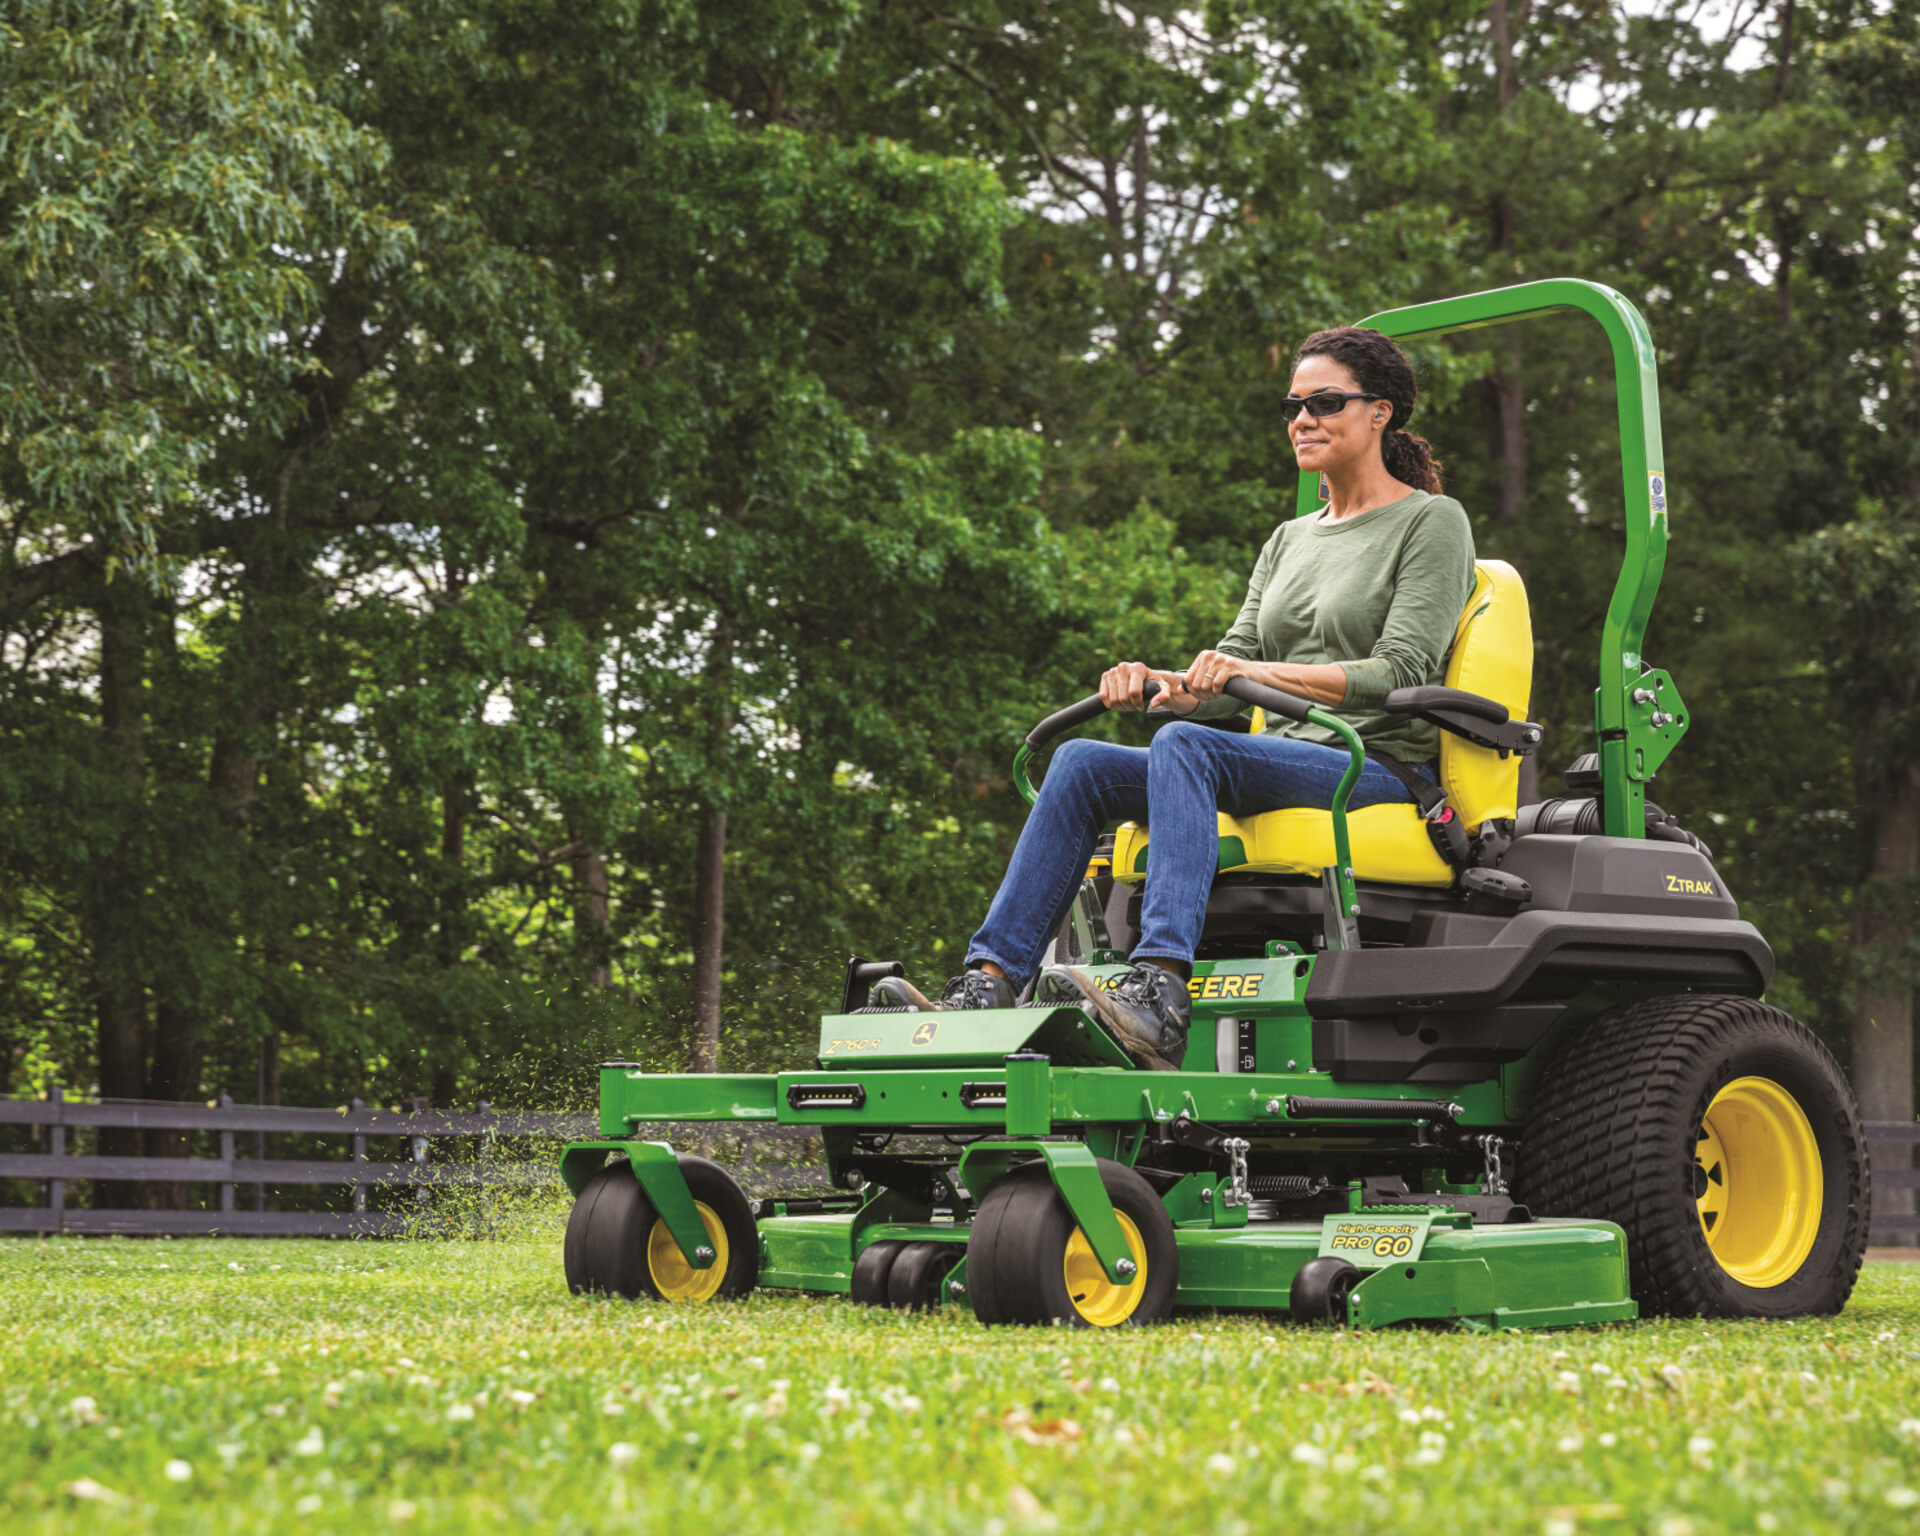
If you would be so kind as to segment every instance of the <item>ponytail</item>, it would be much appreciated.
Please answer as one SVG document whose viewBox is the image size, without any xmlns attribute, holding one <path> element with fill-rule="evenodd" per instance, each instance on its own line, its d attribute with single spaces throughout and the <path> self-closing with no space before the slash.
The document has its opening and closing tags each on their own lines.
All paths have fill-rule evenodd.
<svg viewBox="0 0 1920 1536">
<path fill-rule="evenodd" d="M 1397 480 L 1432 494 L 1440 494 L 1443 485 L 1441 474 L 1444 465 L 1433 453 L 1429 444 L 1425 439 L 1393 427 L 1385 433 L 1381 445 L 1385 467 Z"/>
<path fill-rule="evenodd" d="M 1414 411 L 1418 390 L 1413 367 L 1401 349 L 1382 332 L 1344 325 L 1310 335 L 1298 350 L 1293 367 L 1310 356 L 1326 356 L 1350 371 L 1362 390 L 1390 402 L 1392 410 L 1381 444 L 1384 466 L 1397 480 L 1435 495 L 1442 491 L 1441 464 L 1425 440 L 1404 430 Z"/>
</svg>

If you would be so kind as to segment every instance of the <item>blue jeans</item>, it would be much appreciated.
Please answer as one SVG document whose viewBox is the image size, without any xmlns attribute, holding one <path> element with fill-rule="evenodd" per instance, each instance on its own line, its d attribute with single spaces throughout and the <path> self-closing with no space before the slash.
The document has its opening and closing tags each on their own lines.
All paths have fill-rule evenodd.
<svg viewBox="0 0 1920 1536">
<path fill-rule="evenodd" d="M 1131 955 L 1192 962 L 1217 864 L 1217 810 L 1240 816 L 1289 807 L 1327 808 L 1350 759 L 1346 750 L 1280 736 L 1235 734 L 1189 721 L 1162 726 L 1148 748 L 1132 748 L 1086 739 L 1070 739 L 1056 750 L 1000 888 L 968 951 L 968 965 L 992 960 L 1021 988 L 1037 976 L 1045 950 L 1071 908 L 1101 829 L 1110 821 L 1129 819 L 1150 823 L 1152 833 L 1139 939 Z M 1351 808 L 1413 800 L 1404 785 L 1385 768 L 1368 760 L 1348 802 Z M 1431 764 L 1410 765 L 1425 778 L 1436 778 Z"/>
</svg>

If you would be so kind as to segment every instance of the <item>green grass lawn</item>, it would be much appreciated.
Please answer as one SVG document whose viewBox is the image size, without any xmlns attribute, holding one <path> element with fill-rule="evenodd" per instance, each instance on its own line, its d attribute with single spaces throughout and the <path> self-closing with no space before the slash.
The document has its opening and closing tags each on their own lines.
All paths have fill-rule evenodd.
<svg viewBox="0 0 1920 1536">
<path fill-rule="evenodd" d="M 1195 1315 L 1158 1329 L 1113 1333 L 982 1329 L 966 1313 L 907 1317 L 783 1294 L 695 1309 L 571 1299 L 562 1288 L 557 1234 L 486 1243 L 11 1241 L 0 1246 L 0 1531 L 496 1531 L 513 1525 L 722 1536 L 778 1531 L 1441 1532 L 1920 1532 L 1920 1266 L 1871 1265 L 1843 1317 L 1796 1324 L 1656 1322 L 1591 1331 L 1495 1336 L 1419 1331 L 1363 1335 L 1301 1331 L 1262 1317 Z"/>
</svg>

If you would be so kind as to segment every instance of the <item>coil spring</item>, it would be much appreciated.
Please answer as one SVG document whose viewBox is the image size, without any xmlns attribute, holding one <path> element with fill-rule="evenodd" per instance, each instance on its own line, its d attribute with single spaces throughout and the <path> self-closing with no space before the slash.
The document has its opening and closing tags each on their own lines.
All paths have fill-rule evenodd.
<svg viewBox="0 0 1920 1536">
<path fill-rule="evenodd" d="M 1251 1176 L 1248 1180 L 1249 1192 L 1258 1197 L 1281 1199 L 1298 1199 L 1309 1198 L 1325 1191 L 1329 1187 L 1326 1179 L 1305 1176 L 1268 1174 Z"/>
</svg>

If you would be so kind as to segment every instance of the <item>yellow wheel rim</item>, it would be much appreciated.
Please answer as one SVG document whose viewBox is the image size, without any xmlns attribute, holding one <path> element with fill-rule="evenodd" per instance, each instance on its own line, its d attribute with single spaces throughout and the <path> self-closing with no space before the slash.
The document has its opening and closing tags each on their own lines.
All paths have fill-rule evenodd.
<svg viewBox="0 0 1920 1536">
<path fill-rule="evenodd" d="M 1813 1248 L 1822 1215 L 1823 1164 L 1809 1121 L 1793 1095 L 1772 1080 L 1746 1076 L 1728 1083 L 1708 1105 L 1695 1149 L 1694 1185 L 1701 1223 L 1713 1255 L 1729 1276 L 1753 1288 L 1777 1287 L 1797 1273 Z"/>
<path fill-rule="evenodd" d="M 1079 1316 L 1095 1327 L 1115 1327 L 1130 1319 L 1143 1297 L 1149 1270 L 1143 1242 L 1135 1222 L 1123 1212 L 1115 1213 L 1137 1269 L 1131 1282 L 1120 1286 L 1109 1279 L 1081 1228 L 1076 1225 L 1066 1245 L 1063 1267 L 1067 1293 Z"/>
<path fill-rule="evenodd" d="M 664 1221 L 657 1219 L 649 1236 L 646 1252 L 649 1274 L 663 1299 L 676 1302 L 704 1302 L 715 1296 L 724 1280 L 729 1260 L 729 1247 L 723 1225 L 712 1209 L 703 1202 L 696 1202 L 696 1207 L 716 1257 L 711 1266 L 704 1270 L 693 1268 L 680 1251 Z"/>
</svg>

